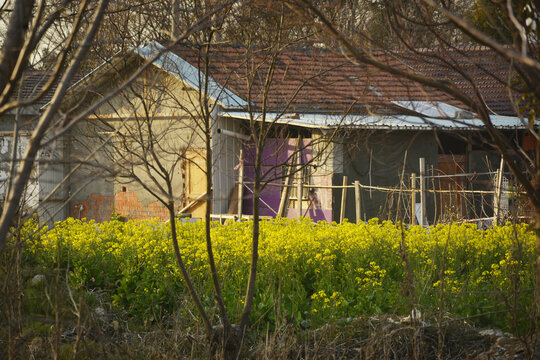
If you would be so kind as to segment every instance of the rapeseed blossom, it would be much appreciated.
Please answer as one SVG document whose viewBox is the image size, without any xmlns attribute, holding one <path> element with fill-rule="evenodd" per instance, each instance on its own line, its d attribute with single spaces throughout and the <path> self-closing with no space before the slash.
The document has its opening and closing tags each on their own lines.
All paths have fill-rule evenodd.
<svg viewBox="0 0 540 360">
<path fill-rule="evenodd" d="M 495 309 L 501 302 L 497 299 L 513 290 L 512 280 L 525 295 L 520 300 L 525 308 L 533 299 L 525 293 L 533 287 L 534 235 L 526 224 L 510 224 L 481 231 L 470 224 L 436 225 L 428 230 L 420 226 L 404 228 L 400 224 L 372 219 L 367 223 L 338 225 L 322 222 L 315 224 L 308 219 L 278 219 L 261 222 L 260 231 L 258 283 L 254 318 L 270 321 L 280 315 L 297 322 L 308 318 L 319 321 L 336 318 L 391 311 L 406 313 L 409 301 L 403 294 L 404 281 L 411 281 L 418 305 L 428 308 L 438 308 L 443 303 L 454 311 L 465 316 L 481 314 L 485 308 Z M 30 247 L 26 250 L 28 258 L 43 267 L 54 268 L 59 266 L 69 270 L 69 279 L 73 286 L 104 290 L 109 293 L 117 306 L 138 316 L 156 318 L 176 309 L 188 295 L 172 249 L 169 224 L 153 220 L 112 221 L 99 224 L 92 221 L 69 219 L 55 224 L 54 229 L 43 228 L 31 236 Z M 226 224 L 212 223 L 211 234 L 215 257 L 226 305 L 235 314 L 240 312 L 249 270 L 252 223 L 247 221 Z M 178 223 L 177 227 L 181 256 L 206 307 L 214 306 L 203 223 Z M 406 271 L 411 271 L 413 276 L 405 277 Z M 403 257 L 403 251 L 407 252 L 407 263 Z"/>
</svg>

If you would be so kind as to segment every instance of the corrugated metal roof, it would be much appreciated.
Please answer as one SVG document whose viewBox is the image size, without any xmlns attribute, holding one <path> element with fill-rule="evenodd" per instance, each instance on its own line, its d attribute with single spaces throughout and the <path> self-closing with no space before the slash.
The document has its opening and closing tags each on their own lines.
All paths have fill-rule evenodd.
<svg viewBox="0 0 540 360">
<path fill-rule="evenodd" d="M 484 126 L 482 120 L 474 118 L 466 119 L 425 117 L 405 115 L 347 115 L 343 116 L 339 115 L 315 114 L 292 114 L 266 113 L 265 116 L 266 121 L 275 121 L 276 123 L 285 124 L 309 128 L 323 128 L 330 129 L 339 126 L 368 129 L 424 130 L 438 129 L 447 130 L 481 130 Z M 522 129 L 527 127 L 527 123 L 519 118 L 515 117 L 491 115 L 491 120 L 495 127 L 499 129 Z M 224 117 L 231 117 L 241 119 L 249 119 L 251 115 L 247 112 L 223 111 L 218 114 Z M 263 116 L 260 112 L 252 115 L 257 120 L 262 122 Z"/>
<path fill-rule="evenodd" d="M 437 101 L 427 102 L 429 101 L 392 101 L 393 104 L 411 111 L 416 112 L 425 116 L 432 118 L 462 118 L 467 117 L 471 118 L 473 117 L 471 112 L 464 110 L 460 108 L 443 102 Z"/>
<path fill-rule="evenodd" d="M 153 42 L 148 45 L 133 50 L 144 58 L 149 59 L 156 55 L 159 51 L 164 54 L 154 61 L 154 65 L 163 69 L 183 81 L 196 90 L 203 89 L 206 79 L 205 75 L 195 67 L 174 53 L 166 50 L 160 43 Z M 208 92 L 211 99 L 227 107 L 231 108 L 246 107 L 248 103 L 208 76 Z"/>
</svg>

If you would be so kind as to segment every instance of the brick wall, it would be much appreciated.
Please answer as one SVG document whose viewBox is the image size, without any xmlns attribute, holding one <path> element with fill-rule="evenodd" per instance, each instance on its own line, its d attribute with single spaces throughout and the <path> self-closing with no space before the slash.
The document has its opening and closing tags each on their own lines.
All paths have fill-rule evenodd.
<svg viewBox="0 0 540 360">
<path fill-rule="evenodd" d="M 99 222 L 110 220 L 111 215 L 113 211 L 127 219 L 149 219 L 158 218 L 163 221 L 168 220 L 169 218 L 168 210 L 158 201 L 153 202 L 145 205 L 139 201 L 136 193 L 123 188 L 121 192 L 117 193 L 114 197 L 110 196 L 104 196 L 97 194 L 92 194 L 85 200 L 75 202 L 70 208 L 70 216 L 77 218 L 81 218 L 93 219 Z"/>
</svg>

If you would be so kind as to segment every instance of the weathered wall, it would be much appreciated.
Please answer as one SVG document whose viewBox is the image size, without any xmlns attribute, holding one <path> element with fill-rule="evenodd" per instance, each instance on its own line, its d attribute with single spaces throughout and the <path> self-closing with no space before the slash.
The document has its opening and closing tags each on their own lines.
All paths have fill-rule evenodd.
<svg viewBox="0 0 540 360">
<path fill-rule="evenodd" d="M 65 219 L 67 213 L 66 208 L 67 192 L 65 186 L 58 186 L 63 180 L 66 170 L 64 137 L 59 137 L 40 150 L 37 169 L 38 173 L 39 195 L 40 206 L 39 207 L 39 216 L 41 221 L 45 221 L 52 223 Z"/>
<path fill-rule="evenodd" d="M 73 164 L 83 161 L 84 165 L 78 168 L 70 184 L 70 191 L 75 195 L 70 207 L 70 216 L 93 218 L 97 220 L 107 220 L 113 211 L 119 215 L 129 218 L 166 218 L 166 209 L 151 192 L 164 198 L 166 190 L 166 184 L 162 177 L 165 170 L 171 182 L 177 209 L 181 207 L 184 184 L 182 166 L 187 149 L 203 147 L 204 143 L 200 134 L 199 125 L 198 99 L 193 90 L 187 89 L 181 81 L 159 71 L 149 70 L 140 80 L 104 105 L 92 116 L 78 126 L 71 134 L 71 157 Z M 133 180 L 134 174 L 141 183 Z M 87 179 L 94 179 L 86 185 Z M 83 189 L 77 188 L 85 184 Z"/>
<path fill-rule="evenodd" d="M 6 193 L 12 162 L 12 153 L 14 144 L 12 131 L 2 131 L 0 134 L 0 201 L 4 201 Z M 37 164 L 32 173 L 27 187 L 25 193 L 25 197 L 23 201 L 23 207 L 25 211 L 35 211 L 38 209 L 39 201 L 39 183 L 37 167 Z M 23 156 L 28 144 L 29 135 L 26 131 L 19 135 L 16 155 L 16 159 L 21 159 Z M 8 128 L 9 124 L 13 130 L 14 117 L 10 116 L 4 116 L 2 121 Z M 15 170 L 19 168 L 20 163 L 17 161 L 15 164 Z"/>
<path fill-rule="evenodd" d="M 51 142 L 39 152 L 39 156 L 30 175 L 29 181 L 24 192 L 23 209 L 24 213 L 37 213 L 40 221 L 51 224 L 66 217 L 65 205 L 66 193 L 62 186 L 55 190 L 56 185 L 61 181 L 64 175 L 64 140 L 60 138 Z M 11 166 L 12 153 L 14 144 L 13 133 L 16 116 L 11 112 L 4 115 L 0 120 L 0 201 L 4 200 L 7 185 Z M 38 119 L 39 113 L 38 108 L 34 106 L 24 110 L 20 114 L 17 144 L 15 171 L 17 171 L 27 148 L 33 126 Z M 46 141 L 51 138 L 47 136 Z"/>
<path fill-rule="evenodd" d="M 105 221 L 110 220 L 113 210 L 115 214 L 122 216 L 128 219 L 149 219 L 158 218 L 163 221 L 169 218 L 168 212 L 164 206 L 158 201 L 151 202 L 146 205 L 139 201 L 137 193 L 128 190 L 125 188 L 121 191 L 113 196 L 105 196 L 94 193 L 91 194 L 84 200 L 75 201 L 71 207 L 69 216 L 80 219 L 82 218 L 93 219 L 97 221 Z"/>
</svg>

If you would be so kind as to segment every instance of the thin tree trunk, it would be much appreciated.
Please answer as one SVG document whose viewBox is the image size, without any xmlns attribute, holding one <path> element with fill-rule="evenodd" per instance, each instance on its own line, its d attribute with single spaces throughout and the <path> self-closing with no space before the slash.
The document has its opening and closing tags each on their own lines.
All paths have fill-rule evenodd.
<svg viewBox="0 0 540 360">
<path fill-rule="evenodd" d="M 224 338 L 227 340 L 230 334 L 231 326 L 227 313 L 223 298 L 214 256 L 213 251 L 213 247 L 211 237 L 211 218 L 213 190 L 213 171 L 212 132 L 212 113 L 211 115 L 208 93 L 208 77 L 205 77 L 204 87 L 203 106 L 202 111 L 205 123 L 204 132 L 205 130 L 206 150 L 206 190 L 208 198 L 205 214 L 205 230 L 206 244 L 209 263 L 214 291 L 215 299 L 219 309 L 222 318 L 224 329 Z M 205 73 L 208 74 L 210 62 L 208 56 L 210 50 L 210 46 L 212 41 L 213 31 L 208 34 L 207 47 L 205 58 Z"/>
<path fill-rule="evenodd" d="M 212 190 L 212 159 L 211 138 L 210 134 L 211 128 L 207 126 L 206 153 L 206 177 L 207 183 L 206 190 L 208 198 L 205 215 L 205 232 L 207 252 L 208 256 L 216 302 L 218 306 L 222 319 L 224 327 L 224 334 L 226 339 L 229 336 L 231 327 L 228 317 L 223 298 L 214 256 L 213 251 L 213 247 L 211 237 L 211 221 L 212 199 L 213 195 Z"/>
<path fill-rule="evenodd" d="M 243 310 L 240 323 L 240 328 L 243 334 L 249 325 L 252 308 L 256 282 L 257 264 L 259 255 L 258 251 L 260 227 L 260 208 L 259 204 L 261 179 L 260 178 L 260 171 L 261 153 L 260 149 L 257 149 L 255 168 L 255 174 L 253 194 L 253 221 L 252 240 L 251 263 Z"/>
<path fill-rule="evenodd" d="M 5 87 L 10 81 L 11 78 L 19 78 L 19 76 L 14 77 L 13 71 L 19 59 L 20 53 L 24 46 L 26 31 L 30 24 L 32 19 L 32 11 L 35 1 L 31 0 L 18 0 L 12 6 L 12 12 L 10 18 L 8 27 L 6 31 L 5 41 L 3 45 L 0 60 L 0 92 L 3 96 L 0 100 L 0 104 L 6 103 L 9 99 L 15 87 L 12 83 L 7 93 Z M 24 59 L 24 65 L 19 67 L 24 70 L 26 63 L 26 59 Z"/>
<path fill-rule="evenodd" d="M 535 222 L 534 227 L 536 238 L 536 255 L 535 278 L 535 299 L 537 312 L 537 316 L 540 316 L 540 207 L 536 200 L 535 203 Z M 535 194 L 538 200 L 540 198 L 540 142 L 538 142 L 536 146 L 536 159 L 535 157 L 536 175 L 534 180 Z"/>
<path fill-rule="evenodd" d="M 177 237 L 176 220 L 174 209 L 174 204 L 170 203 L 168 207 L 170 223 L 171 225 L 171 234 L 174 251 L 175 256 L 183 277 L 191 297 L 194 302 L 199 313 L 203 321 L 204 325 L 208 338 L 212 338 L 212 325 L 206 312 L 203 307 L 202 303 L 196 293 L 192 282 L 187 271 L 181 255 L 179 249 L 178 241 Z"/>
<path fill-rule="evenodd" d="M 536 256 L 535 277 L 535 299 L 537 312 L 537 316 L 540 317 L 540 209 L 535 209 L 535 225 L 534 230 L 535 228 L 536 242 Z"/>
</svg>

